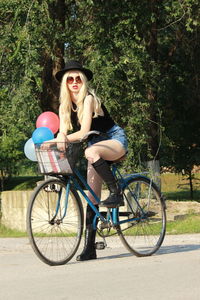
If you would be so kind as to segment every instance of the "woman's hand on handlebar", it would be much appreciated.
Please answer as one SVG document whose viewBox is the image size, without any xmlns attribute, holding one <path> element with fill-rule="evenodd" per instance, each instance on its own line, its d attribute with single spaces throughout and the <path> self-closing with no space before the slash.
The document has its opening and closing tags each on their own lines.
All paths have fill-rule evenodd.
<svg viewBox="0 0 200 300">
<path fill-rule="evenodd" d="M 69 142 L 67 139 L 66 135 L 63 133 L 58 133 L 57 137 L 51 140 L 50 140 L 43 142 L 41 146 L 40 145 L 40 149 L 45 150 L 46 150 L 50 149 L 51 145 L 55 145 L 56 144 L 58 149 L 61 151 L 64 151 L 67 146 Z"/>
<path fill-rule="evenodd" d="M 56 138 L 57 147 L 60 151 L 64 151 L 67 147 L 69 142 L 66 135 L 64 133 L 60 132 L 59 132 Z"/>
<path fill-rule="evenodd" d="M 45 150 L 51 149 L 50 148 L 50 146 L 56 143 L 58 150 L 63 151 L 67 148 L 69 143 L 70 143 L 67 137 L 64 133 L 60 132 L 59 132 L 56 138 L 53 139 L 48 141 L 43 142 L 43 143 L 40 147 L 40 149 Z M 85 141 L 92 135 L 94 136 L 95 135 L 99 136 L 102 135 L 104 136 L 105 134 L 98 131 L 93 130 L 88 132 L 78 140 L 76 141 L 71 142 L 74 143 L 81 143 Z"/>
</svg>

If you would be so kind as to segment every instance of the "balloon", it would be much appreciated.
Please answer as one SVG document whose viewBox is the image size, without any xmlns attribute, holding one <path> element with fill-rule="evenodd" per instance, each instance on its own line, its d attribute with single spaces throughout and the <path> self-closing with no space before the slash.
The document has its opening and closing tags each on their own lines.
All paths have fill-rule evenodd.
<svg viewBox="0 0 200 300">
<path fill-rule="evenodd" d="M 58 131 L 60 123 L 59 118 L 55 113 L 48 111 L 43 113 L 37 118 L 36 125 L 37 128 L 42 127 L 48 127 L 54 134 Z"/>
<path fill-rule="evenodd" d="M 45 127 L 40 127 L 36 129 L 35 129 L 32 135 L 33 143 L 35 144 L 39 144 L 52 139 L 54 138 L 54 134 L 53 133 L 49 128 Z"/>
<path fill-rule="evenodd" d="M 25 155 L 28 159 L 33 161 L 37 161 L 35 150 L 35 146 L 31 137 L 29 140 L 28 139 L 24 146 L 24 151 Z"/>
</svg>

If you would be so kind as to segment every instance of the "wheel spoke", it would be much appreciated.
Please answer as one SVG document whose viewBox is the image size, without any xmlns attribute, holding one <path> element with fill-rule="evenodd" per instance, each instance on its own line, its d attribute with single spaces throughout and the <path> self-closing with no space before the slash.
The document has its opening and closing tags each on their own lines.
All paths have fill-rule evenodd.
<svg viewBox="0 0 200 300">
<path fill-rule="evenodd" d="M 32 247 L 38 257 L 44 262 L 50 265 L 60 265 L 65 263 L 70 260 L 77 250 L 81 238 L 83 225 L 83 216 L 82 207 L 79 196 L 74 190 L 70 190 L 67 205 L 67 210 L 65 215 L 66 201 L 66 188 L 62 181 L 55 179 L 50 179 L 43 183 L 37 188 L 32 196 L 27 213 L 27 229 Z M 56 186 L 56 189 L 50 189 L 49 186 Z"/>
<path fill-rule="evenodd" d="M 135 218 L 135 221 L 131 222 L 131 226 L 127 223 L 121 225 L 118 233 L 123 243 L 127 248 L 131 252 L 138 256 L 144 256 L 151 255 L 157 251 L 161 245 L 164 238 L 165 233 L 166 221 L 165 206 L 159 192 L 154 184 L 148 178 L 138 177 L 131 180 L 124 190 L 125 198 L 125 206 L 119 208 L 119 222 L 126 219 L 124 211 L 129 211 L 133 214 L 129 218 Z"/>
</svg>

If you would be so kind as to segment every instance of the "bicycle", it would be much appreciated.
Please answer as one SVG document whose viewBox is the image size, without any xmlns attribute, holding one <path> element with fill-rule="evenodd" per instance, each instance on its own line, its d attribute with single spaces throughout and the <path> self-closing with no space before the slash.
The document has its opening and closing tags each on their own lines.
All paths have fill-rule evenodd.
<svg viewBox="0 0 200 300">
<path fill-rule="evenodd" d="M 77 251 L 80 244 L 84 226 L 83 219 L 84 219 L 83 206 L 79 194 L 79 192 L 95 212 L 95 216 L 93 222 L 93 226 L 97 231 L 98 235 L 103 238 L 103 242 L 96 242 L 96 249 L 104 249 L 106 245 L 106 238 L 111 236 L 118 235 L 126 248 L 132 253 L 137 256 L 149 256 L 155 253 L 160 247 L 164 239 L 166 228 L 166 211 L 165 202 L 160 191 L 152 180 L 142 173 L 137 173 L 122 175 L 117 166 L 117 162 L 112 162 L 112 170 L 122 189 L 125 205 L 115 208 L 104 208 L 104 211 L 99 211 L 93 204 L 87 196 L 84 189 L 88 189 L 99 204 L 100 200 L 87 183 L 85 179 L 75 166 L 76 160 L 74 156 L 77 151 L 77 144 L 70 144 L 66 151 L 52 150 L 40 151 L 39 146 L 36 150 L 41 173 L 49 175 L 53 177 L 44 181 L 34 190 L 29 203 L 27 213 L 27 230 L 31 246 L 38 257 L 45 263 L 52 266 L 65 264 L 70 261 Z M 81 142 L 86 139 L 91 134 L 101 134 L 91 130 L 84 138 Z M 46 160 L 47 155 L 51 154 L 51 159 Z M 53 152 L 54 160 L 51 160 Z"/>
</svg>

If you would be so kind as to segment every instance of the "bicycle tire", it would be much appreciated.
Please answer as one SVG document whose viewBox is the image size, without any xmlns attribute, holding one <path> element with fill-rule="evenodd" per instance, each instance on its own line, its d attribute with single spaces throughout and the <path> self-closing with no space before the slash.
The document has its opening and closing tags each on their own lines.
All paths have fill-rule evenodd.
<svg viewBox="0 0 200 300">
<path fill-rule="evenodd" d="M 133 218 L 133 222 L 119 225 L 117 229 L 119 237 L 126 248 L 135 255 L 140 257 L 152 255 L 159 249 L 163 242 L 166 230 L 166 211 L 165 202 L 161 195 L 161 194 L 156 185 L 149 179 L 142 176 L 134 177 L 129 180 L 123 190 L 124 196 L 125 206 L 120 207 L 118 213 L 118 220 L 120 221 Z M 136 202 L 135 197 L 139 203 L 139 206 Z"/>
<path fill-rule="evenodd" d="M 78 193 L 71 186 L 69 193 L 66 216 L 64 212 L 66 205 L 65 206 L 66 196 L 66 183 L 60 179 L 56 179 L 52 178 L 47 180 L 42 183 L 34 190 L 29 203 L 27 213 L 27 230 L 31 246 L 40 260 L 49 265 L 53 266 L 66 264 L 75 254 L 79 246 L 83 230 L 83 207 Z M 58 201 L 60 201 L 59 209 L 58 206 Z"/>
</svg>

